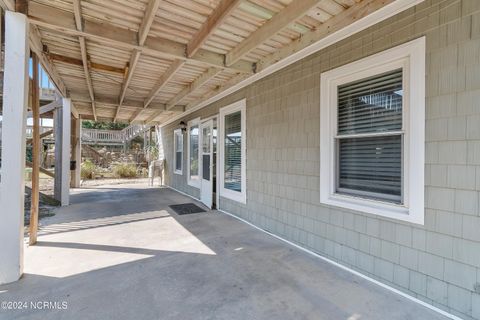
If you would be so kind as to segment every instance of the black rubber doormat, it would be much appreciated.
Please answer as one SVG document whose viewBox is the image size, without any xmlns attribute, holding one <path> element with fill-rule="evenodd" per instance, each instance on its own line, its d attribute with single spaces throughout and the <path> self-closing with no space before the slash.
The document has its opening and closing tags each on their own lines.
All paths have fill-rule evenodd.
<svg viewBox="0 0 480 320">
<path fill-rule="evenodd" d="M 197 213 L 205 212 L 207 211 L 198 206 L 192 203 L 184 203 L 186 204 L 170 205 L 170 208 L 174 210 L 177 214 L 181 215 Z"/>
</svg>

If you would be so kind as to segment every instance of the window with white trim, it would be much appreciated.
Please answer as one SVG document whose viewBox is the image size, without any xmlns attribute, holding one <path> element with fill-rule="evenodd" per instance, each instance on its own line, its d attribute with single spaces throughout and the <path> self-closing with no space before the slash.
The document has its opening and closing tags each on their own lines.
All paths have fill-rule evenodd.
<svg viewBox="0 0 480 320">
<path fill-rule="evenodd" d="M 388 217 L 420 224 L 424 223 L 424 144 L 425 108 L 425 38 L 421 38 L 402 45 L 321 74 L 321 102 L 320 119 L 321 125 L 320 150 L 321 154 L 320 173 L 320 202 L 326 204 Z"/>
<path fill-rule="evenodd" d="M 199 177 L 199 118 L 193 120 L 188 123 L 188 137 L 187 144 L 188 142 L 187 153 L 188 153 L 187 176 L 188 184 L 195 187 L 200 188 Z"/>
<path fill-rule="evenodd" d="M 220 177 L 219 181 L 220 191 L 220 196 L 244 203 L 246 202 L 246 138 L 245 134 L 246 130 L 245 126 L 246 124 L 245 116 L 246 102 L 244 99 L 221 109 L 219 113 L 219 123 L 220 127 L 219 148 L 220 157 L 219 166 Z"/>
<path fill-rule="evenodd" d="M 174 173 L 177 174 L 182 174 L 183 170 L 183 134 L 181 129 L 178 129 L 174 130 Z"/>
</svg>

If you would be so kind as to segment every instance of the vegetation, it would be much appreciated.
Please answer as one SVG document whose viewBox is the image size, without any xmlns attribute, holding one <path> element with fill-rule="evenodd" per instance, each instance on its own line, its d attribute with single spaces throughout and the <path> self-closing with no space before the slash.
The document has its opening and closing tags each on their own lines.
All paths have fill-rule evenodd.
<svg viewBox="0 0 480 320">
<path fill-rule="evenodd" d="M 126 123 L 121 123 L 105 122 L 101 122 L 89 120 L 85 120 L 83 121 L 82 122 L 82 128 L 91 129 L 113 130 L 121 130 L 128 126 L 128 124 Z"/>
<path fill-rule="evenodd" d="M 117 163 L 112 166 L 114 176 L 120 178 L 132 178 L 137 177 L 137 166 L 133 163 Z"/>
<path fill-rule="evenodd" d="M 97 173 L 97 168 L 95 164 L 91 161 L 89 160 L 85 160 L 81 165 L 81 178 L 85 180 L 92 179 L 94 178 L 96 171 Z"/>
</svg>

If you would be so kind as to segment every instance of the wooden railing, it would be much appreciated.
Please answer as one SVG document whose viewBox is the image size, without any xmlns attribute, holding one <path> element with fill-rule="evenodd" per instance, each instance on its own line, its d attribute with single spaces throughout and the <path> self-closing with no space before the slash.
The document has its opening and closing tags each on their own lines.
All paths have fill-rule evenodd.
<svg viewBox="0 0 480 320">
<path fill-rule="evenodd" d="M 120 144 L 120 145 L 124 143 L 124 136 L 122 131 L 118 130 L 110 130 L 88 129 L 83 128 L 82 131 L 82 143 L 91 144 Z"/>
<path fill-rule="evenodd" d="M 110 130 L 88 129 L 82 129 L 82 143 L 88 144 L 111 145 L 121 145 L 131 140 L 149 128 L 148 126 L 144 125 L 131 125 L 121 130 Z"/>
</svg>

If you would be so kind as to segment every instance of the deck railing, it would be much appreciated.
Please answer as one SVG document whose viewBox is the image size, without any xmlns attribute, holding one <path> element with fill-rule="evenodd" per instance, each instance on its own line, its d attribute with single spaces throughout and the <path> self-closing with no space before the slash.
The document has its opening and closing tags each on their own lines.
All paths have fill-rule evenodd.
<svg viewBox="0 0 480 320">
<path fill-rule="evenodd" d="M 131 140 L 149 128 L 148 126 L 144 125 L 131 125 L 121 130 L 110 130 L 88 129 L 82 129 L 82 143 L 89 144 L 96 144 L 103 145 L 101 144 L 112 145 L 121 145 Z"/>
</svg>

